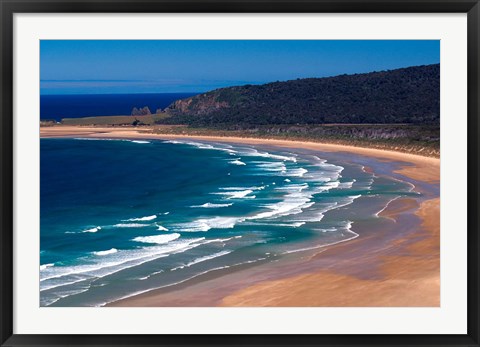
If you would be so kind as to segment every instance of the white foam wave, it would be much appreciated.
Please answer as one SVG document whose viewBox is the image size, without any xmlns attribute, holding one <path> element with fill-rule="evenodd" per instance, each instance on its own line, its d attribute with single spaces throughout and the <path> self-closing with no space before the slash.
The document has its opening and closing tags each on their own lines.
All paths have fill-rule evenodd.
<svg viewBox="0 0 480 347">
<path fill-rule="evenodd" d="M 386 205 L 380 210 L 376 213 L 374 215 L 378 218 L 380 218 L 379 214 L 385 210 L 390 204 L 391 203 L 399 198 L 400 198 L 400 196 L 396 196 L 396 197 L 388 201 Z"/>
<path fill-rule="evenodd" d="M 247 164 L 239 160 L 241 158 L 234 160 L 233 161 L 229 161 L 230 164 L 244 166 Z"/>
<path fill-rule="evenodd" d="M 44 270 L 50 267 L 53 267 L 54 265 L 54 263 L 48 263 L 50 264 L 46 264 L 40 265 L 40 271 Z"/>
<path fill-rule="evenodd" d="M 352 188 L 353 185 L 356 180 L 354 178 L 352 181 L 348 182 L 339 182 L 339 184 L 337 188 L 342 189 L 348 189 Z"/>
<path fill-rule="evenodd" d="M 184 265 L 176 267 L 171 269 L 171 271 L 175 271 L 181 269 L 206 261 L 223 256 L 229 254 L 233 251 L 227 250 L 223 251 L 221 251 L 216 253 L 198 258 Z"/>
<path fill-rule="evenodd" d="M 201 244 L 218 243 L 224 243 L 233 239 L 238 239 L 242 237 L 243 236 L 236 236 L 232 237 L 223 239 L 212 239 L 206 240 Z"/>
<path fill-rule="evenodd" d="M 144 277 L 137 278 L 140 280 L 146 280 L 152 277 L 153 276 L 164 272 L 164 270 L 159 270 L 161 271 L 157 271 L 150 274 Z"/>
<path fill-rule="evenodd" d="M 351 230 L 351 225 L 352 227 L 353 222 L 349 221 L 346 221 L 344 227 L 344 231 L 352 235 L 352 236 L 346 238 L 341 240 L 326 244 L 309 247 L 307 247 L 299 249 L 291 250 L 283 252 L 283 254 L 286 254 L 299 252 L 311 250 L 316 249 L 323 248 L 337 244 L 349 241 L 359 237 L 359 234 Z M 342 235 L 344 235 L 343 232 Z"/>
<path fill-rule="evenodd" d="M 252 186 L 250 187 L 220 187 L 219 190 L 233 191 L 248 190 L 252 190 L 256 191 L 257 190 L 261 190 L 265 189 L 265 186 Z"/>
<path fill-rule="evenodd" d="M 297 228 L 302 226 L 307 223 L 304 221 L 300 222 L 288 223 L 262 223 L 252 222 L 248 224 L 250 225 L 258 225 L 275 226 Z"/>
<path fill-rule="evenodd" d="M 281 160 L 288 161 L 296 162 L 297 160 L 295 156 L 285 156 L 266 152 L 262 152 L 252 148 L 250 148 L 243 151 L 242 150 L 241 155 L 259 157 L 269 158 L 273 159 L 277 159 Z"/>
<path fill-rule="evenodd" d="M 232 147 L 228 145 L 216 144 L 210 144 L 198 142 L 186 141 L 166 141 L 163 143 L 180 144 L 184 144 L 196 147 L 200 149 L 204 149 L 215 150 L 223 151 L 234 154 L 238 152 L 230 148 Z"/>
<path fill-rule="evenodd" d="M 247 190 L 239 191 L 232 191 L 218 192 L 212 193 L 210 194 L 221 195 L 227 196 L 227 199 L 233 199 L 249 198 L 251 199 L 256 197 L 252 196 L 247 196 L 253 192 L 253 190 L 249 189 L 245 189 Z"/>
<path fill-rule="evenodd" d="M 87 288 L 82 288 L 80 289 L 63 292 L 60 294 L 56 294 L 54 298 L 49 298 L 47 299 L 43 297 L 40 298 L 40 305 L 43 306 L 48 306 L 53 304 L 63 298 L 73 295 L 79 294 L 85 292 L 89 290 L 88 286 Z"/>
<path fill-rule="evenodd" d="M 190 232 L 198 232 L 202 231 L 205 232 L 211 229 L 223 229 L 234 228 L 236 224 L 245 220 L 245 218 L 237 217 L 216 217 L 212 218 L 202 218 L 192 222 L 180 224 L 176 226 L 177 231 Z"/>
<path fill-rule="evenodd" d="M 111 248 L 111 249 L 103 251 L 95 251 L 91 253 L 98 256 L 104 256 L 110 254 L 116 253 L 119 251 L 115 248 Z"/>
<path fill-rule="evenodd" d="M 326 192 L 332 189 L 335 189 L 339 187 L 340 183 L 339 181 L 328 181 L 330 182 L 326 182 L 320 186 L 318 186 L 316 187 L 316 191 L 317 193 L 322 192 Z"/>
<path fill-rule="evenodd" d="M 227 265 L 207 270 L 180 281 L 162 286 L 148 289 L 135 292 L 119 298 L 116 298 L 114 301 L 122 300 L 142 294 L 158 289 L 174 286 L 188 281 L 192 279 L 203 275 L 211 272 L 242 265 L 254 263 L 267 259 L 268 258 L 259 258 L 257 259 L 243 262 L 231 265 Z M 97 306 L 104 306 L 113 301 L 109 301 Z"/>
<path fill-rule="evenodd" d="M 167 244 L 130 250 L 124 250 L 98 258 L 93 264 L 86 264 L 70 266 L 61 266 L 49 267 L 43 270 L 40 274 L 40 286 L 42 291 L 88 280 L 102 278 L 122 270 L 137 266 L 172 254 L 184 252 L 190 249 L 200 246 L 203 238 L 176 240 Z"/>
<path fill-rule="evenodd" d="M 130 142 L 140 144 L 147 144 L 151 143 L 150 141 L 138 140 L 133 140 Z"/>
<path fill-rule="evenodd" d="M 277 190 L 296 191 L 301 191 L 310 187 L 308 183 L 303 183 L 301 184 L 293 184 L 287 185 L 280 187 L 274 188 Z"/>
<path fill-rule="evenodd" d="M 150 226 L 149 224 L 131 223 L 121 223 L 113 225 L 113 227 L 120 228 L 141 228 Z"/>
<path fill-rule="evenodd" d="M 222 204 L 208 203 L 204 203 L 206 204 L 190 206 L 193 208 L 217 208 L 228 207 L 233 205 L 233 203 Z"/>
<path fill-rule="evenodd" d="M 177 239 L 181 236 L 177 233 L 172 233 L 174 234 L 166 234 L 150 236 L 143 236 L 135 237 L 132 241 L 145 243 L 158 244 L 164 244 Z"/>
<path fill-rule="evenodd" d="M 362 195 L 357 195 L 355 196 L 349 196 L 342 198 L 344 199 L 339 201 L 325 204 L 319 204 L 322 208 L 311 211 L 307 213 L 304 213 L 294 220 L 296 221 L 311 222 L 320 222 L 324 217 L 326 212 L 333 210 L 350 205 L 357 199 Z"/>
<path fill-rule="evenodd" d="M 287 175 L 291 177 L 303 177 L 308 171 L 307 169 L 301 168 L 297 168 L 299 169 L 295 169 L 288 171 Z"/>
<path fill-rule="evenodd" d="M 160 225 L 157 225 L 157 230 L 162 231 L 168 231 L 168 228 L 166 228 Z"/>
<path fill-rule="evenodd" d="M 82 231 L 82 233 L 94 233 L 102 229 L 100 226 L 98 226 L 93 228 L 87 229 Z"/>
<path fill-rule="evenodd" d="M 254 162 L 256 165 L 256 167 L 261 168 L 263 172 L 264 171 L 275 172 L 280 172 L 284 173 L 288 170 L 287 169 L 284 163 L 285 162 Z"/>
<path fill-rule="evenodd" d="M 122 221 L 149 221 L 153 220 L 157 218 L 157 215 L 150 215 L 152 216 L 148 216 L 137 218 L 132 218 L 124 220 Z"/>
</svg>

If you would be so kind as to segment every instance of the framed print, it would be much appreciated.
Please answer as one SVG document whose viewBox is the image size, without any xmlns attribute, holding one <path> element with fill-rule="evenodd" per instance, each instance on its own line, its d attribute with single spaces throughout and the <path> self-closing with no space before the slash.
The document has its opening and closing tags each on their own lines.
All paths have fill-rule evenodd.
<svg viewBox="0 0 480 347">
<path fill-rule="evenodd" d="M 30 2 L 2 1 L 2 122 L 1 345 L 417 345 L 478 345 L 478 101 L 479 95 L 478 44 L 478 1 L 440 2 L 336 1 L 286 2 L 280 1 L 108 2 Z"/>
</svg>

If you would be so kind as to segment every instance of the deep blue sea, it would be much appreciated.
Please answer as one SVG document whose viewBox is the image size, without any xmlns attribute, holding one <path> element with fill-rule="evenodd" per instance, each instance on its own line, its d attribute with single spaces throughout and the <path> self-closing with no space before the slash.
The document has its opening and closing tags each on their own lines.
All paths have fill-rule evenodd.
<svg viewBox="0 0 480 347">
<path fill-rule="evenodd" d="M 40 119 L 54 119 L 59 122 L 62 118 L 75 118 L 91 116 L 120 115 L 130 115 L 134 107 L 141 108 L 148 106 L 152 114 L 159 108 L 164 109 L 174 101 L 180 99 L 195 95 L 195 93 L 162 93 L 158 94 L 104 94 L 82 95 L 40 95 Z"/>
<path fill-rule="evenodd" d="M 154 289 L 171 286 L 219 269 L 235 270 L 240 264 L 260 264 L 357 237 L 355 220 L 378 218 L 378 212 L 394 199 L 412 193 L 412 185 L 366 172 L 361 165 L 324 160 L 320 154 L 270 148 L 188 141 L 80 139 L 41 139 L 41 199 L 40 304 L 44 306 L 100 306 L 115 300 Z"/>
</svg>

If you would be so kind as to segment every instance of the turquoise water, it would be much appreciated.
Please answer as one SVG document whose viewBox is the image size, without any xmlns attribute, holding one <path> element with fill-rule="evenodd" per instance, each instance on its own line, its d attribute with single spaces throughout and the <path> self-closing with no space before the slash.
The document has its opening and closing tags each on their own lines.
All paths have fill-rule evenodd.
<svg viewBox="0 0 480 347">
<path fill-rule="evenodd" d="M 355 221 L 361 219 L 377 219 L 377 214 L 394 198 L 414 194 L 412 184 L 366 172 L 361 165 L 322 159 L 322 154 L 270 148 L 198 142 L 149 140 L 41 139 L 41 203 L 40 306 L 96 306 L 150 290 L 175 285 L 219 269 L 234 269 L 243 264 L 260 264 L 276 260 L 284 256 L 355 238 Z"/>
</svg>

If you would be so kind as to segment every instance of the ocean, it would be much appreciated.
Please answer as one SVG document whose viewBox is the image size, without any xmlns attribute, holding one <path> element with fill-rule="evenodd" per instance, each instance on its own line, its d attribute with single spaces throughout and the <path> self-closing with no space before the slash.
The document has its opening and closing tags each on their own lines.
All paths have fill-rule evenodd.
<svg viewBox="0 0 480 347">
<path fill-rule="evenodd" d="M 347 161 L 326 159 L 319 153 L 261 146 L 235 145 L 190 141 L 94 139 L 90 138 L 62 139 L 41 139 L 40 306 L 101 306 L 113 301 L 155 289 L 171 287 L 219 270 L 233 271 L 245 264 L 254 266 L 356 238 L 355 222 L 359 220 L 378 220 L 378 214 L 391 201 L 401 196 L 416 195 L 411 184 L 392 178 L 377 176 L 362 166 Z"/>
<path fill-rule="evenodd" d="M 40 119 L 52 119 L 59 121 L 63 118 L 77 118 L 91 116 L 126 115 L 130 115 L 134 107 L 141 108 L 148 106 L 152 114 L 159 108 L 164 109 L 176 100 L 189 97 L 197 93 L 161 93 L 159 94 L 104 94 L 82 95 L 40 95 Z"/>
</svg>

